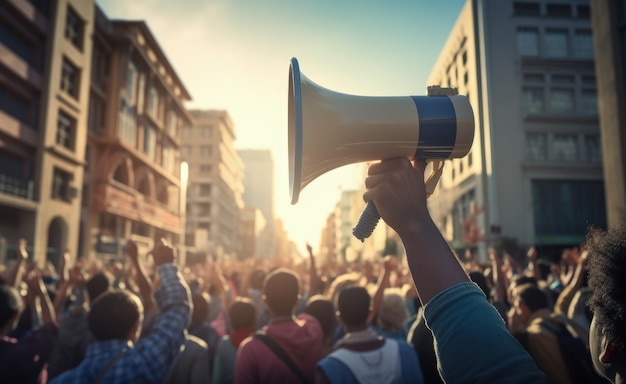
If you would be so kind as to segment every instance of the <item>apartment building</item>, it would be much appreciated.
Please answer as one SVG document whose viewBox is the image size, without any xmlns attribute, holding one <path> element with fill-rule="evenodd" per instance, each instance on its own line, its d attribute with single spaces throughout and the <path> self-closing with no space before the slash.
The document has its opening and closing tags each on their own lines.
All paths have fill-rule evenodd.
<svg viewBox="0 0 626 384">
<path fill-rule="evenodd" d="M 19 237 L 27 239 L 32 259 L 41 264 L 48 260 L 57 265 L 63 251 L 67 249 L 73 254 L 77 254 L 88 111 L 93 31 L 95 10 L 93 1 L 65 0 L 48 1 L 8 0 L 0 2 L 0 237 L 5 239 L 0 254 L 0 262 L 7 254 L 12 257 Z"/>
<path fill-rule="evenodd" d="M 179 135 L 182 128 L 191 124 L 191 119 L 184 105 L 191 97 L 145 22 L 135 21 L 109 20 L 101 10 L 97 9 L 94 42 L 92 80 L 90 86 L 88 145 L 87 167 L 85 173 L 82 246 L 83 253 L 105 259 L 121 256 L 121 245 L 130 238 L 137 243 L 141 252 L 146 252 L 153 247 L 155 239 L 164 238 L 177 245 L 182 233 Z"/>
<path fill-rule="evenodd" d="M 536 1 L 488 0 L 467 0 L 429 77 L 428 84 L 457 87 L 460 94 L 467 95 L 474 110 L 476 127 L 474 144 L 469 154 L 464 158 L 447 162 L 438 188 L 428 202 L 434 219 L 455 249 L 477 249 L 479 257 L 486 257 L 487 246 L 503 242 L 519 245 L 519 249 L 535 243 L 541 251 L 557 257 L 561 247 L 575 245 L 583 241 L 588 225 L 605 226 L 606 220 L 596 83 L 589 3 L 585 0 L 540 0 Z"/>
<path fill-rule="evenodd" d="M 183 129 L 181 139 L 181 158 L 189 164 L 189 183 L 187 192 L 186 223 L 186 233 L 192 238 L 198 229 L 207 230 L 209 239 L 189 239 L 188 246 L 205 241 L 207 249 L 197 249 L 198 252 L 211 253 L 221 253 L 224 258 L 241 258 L 241 245 L 240 238 L 242 229 L 241 212 L 244 206 L 242 198 L 243 190 L 243 164 L 234 147 L 236 137 L 234 125 L 227 111 L 221 110 L 190 110 L 192 122 Z"/>
</svg>

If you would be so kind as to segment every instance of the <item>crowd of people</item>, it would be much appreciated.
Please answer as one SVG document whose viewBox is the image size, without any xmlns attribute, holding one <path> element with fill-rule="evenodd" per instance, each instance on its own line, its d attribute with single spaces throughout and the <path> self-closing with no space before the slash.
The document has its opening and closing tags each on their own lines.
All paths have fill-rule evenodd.
<svg viewBox="0 0 626 384">
<path fill-rule="evenodd" d="M 308 259 L 224 261 L 209 257 L 202 263 L 178 267 L 173 248 L 161 239 L 148 255 L 140 255 L 132 240 L 124 246 L 125 260 L 104 264 L 98 260 L 88 260 L 65 253 L 58 268 L 41 269 L 28 262 L 25 242 L 20 242 L 15 262 L 0 274 L 0 383 L 477 383 L 583 383 L 622 382 L 626 371 L 626 296 L 621 279 L 626 269 L 626 227 L 590 231 L 584 244 L 563 250 L 560 262 L 549 262 L 532 246 L 523 260 L 494 248 L 490 249 L 488 261 L 480 264 L 471 252 L 458 256 L 450 248 L 428 214 L 423 178 L 425 163 L 398 159 L 370 165 L 364 200 L 374 202 L 382 219 L 395 230 L 404 245 L 402 255 L 387 255 L 379 260 L 347 264 L 318 261 L 308 244 Z"/>
</svg>

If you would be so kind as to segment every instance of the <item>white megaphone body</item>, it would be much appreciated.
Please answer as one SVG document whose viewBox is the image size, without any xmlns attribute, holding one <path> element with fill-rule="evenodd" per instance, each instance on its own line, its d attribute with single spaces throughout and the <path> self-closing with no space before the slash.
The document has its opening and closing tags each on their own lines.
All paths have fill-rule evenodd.
<svg viewBox="0 0 626 384">
<path fill-rule="evenodd" d="M 412 159 L 441 160 L 464 157 L 470 150 L 474 135 L 474 117 L 470 103 L 465 96 L 451 94 L 444 89 L 434 88 L 429 92 L 430 96 L 358 96 L 340 93 L 322 87 L 310 80 L 300 72 L 297 58 L 292 58 L 290 64 L 289 82 L 288 127 L 289 177 L 291 204 L 297 203 L 301 190 L 316 178 L 329 171 L 353 163 L 404 157 Z M 372 227 L 363 231 L 355 229 L 355 236 L 361 240 L 370 235 L 379 218 L 373 204 L 368 204 L 361 221 Z M 365 218 L 368 208 L 376 217 Z M 439 167 L 438 172 L 435 185 L 441 172 Z"/>
</svg>

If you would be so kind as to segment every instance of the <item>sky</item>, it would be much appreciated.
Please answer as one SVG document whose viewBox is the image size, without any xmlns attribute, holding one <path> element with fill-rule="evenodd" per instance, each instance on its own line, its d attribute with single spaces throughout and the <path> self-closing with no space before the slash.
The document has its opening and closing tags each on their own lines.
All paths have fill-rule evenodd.
<svg viewBox="0 0 626 384">
<path fill-rule="evenodd" d="M 364 183 L 362 174 L 357 165 L 346 166 L 322 175 L 302 190 L 297 204 L 290 205 L 289 187 L 287 127 L 289 59 L 296 56 L 302 73 L 317 84 L 338 92 L 367 96 L 392 96 L 425 95 L 428 76 L 466 0 L 241 0 L 97 0 L 97 4 L 112 19 L 145 20 L 168 59 L 192 97 L 186 105 L 189 109 L 222 109 L 228 112 L 235 125 L 236 149 L 271 149 L 275 165 L 275 213 L 282 219 L 291 239 L 304 251 L 307 241 L 317 248 L 321 229 L 343 190 L 357 189 Z"/>
</svg>

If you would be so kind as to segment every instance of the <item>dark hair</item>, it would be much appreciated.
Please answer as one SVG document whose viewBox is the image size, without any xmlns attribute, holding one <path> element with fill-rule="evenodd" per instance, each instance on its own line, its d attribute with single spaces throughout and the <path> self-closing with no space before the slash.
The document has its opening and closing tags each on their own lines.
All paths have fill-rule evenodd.
<svg viewBox="0 0 626 384">
<path fill-rule="evenodd" d="M 593 291 L 589 303 L 594 314 L 595 323 L 607 338 L 613 343 L 620 353 L 626 353 L 626 285 L 621 281 L 626 274 L 626 225 L 621 225 L 604 232 L 594 230 L 590 231 L 587 242 L 589 253 L 587 262 L 589 269 L 589 285 Z"/>
<path fill-rule="evenodd" d="M 263 287 L 263 290 L 266 300 L 268 306 L 275 315 L 286 315 L 292 312 L 297 302 L 299 293 L 299 281 L 297 275 L 293 272 L 284 268 L 278 268 L 266 276 Z"/>
<path fill-rule="evenodd" d="M 229 315 L 231 327 L 235 330 L 246 328 L 255 328 L 257 320 L 256 317 L 256 309 L 253 303 L 249 298 L 245 298 L 241 297 L 236 300 L 231 305 L 229 309 Z"/>
<path fill-rule="evenodd" d="M 188 329 L 193 330 L 204 323 L 207 319 L 209 311 L 210 298 L 208 294 L 203 292 L 192 295 L 193 308 L 191 320 Z"/>
<path fill-rule="evenodd" d="M 254 289 L 262 290 L 263 288 L 264 281 L 266 277 L 267 273 L 264 269 L 258 268 L 254 270 L 253 270 L 249 278 L 249 282 L 251 287 Z"/>
<path fill-rule="evenodd" d="M 23 302 L 21 297 L 18 291 L 14 288 L 10 286 L 6 285 L 0 285 L 0 328 L 4 328 L 7 324 L 16 313 L 20 313 L 23 309 Z"/>
<path fill-rule="evenodd" d="M 319 321 L 325 338 L 331 334 L 335 328 L 336 321 L 335 316 L 335 309 L 332 301 L 321 295 L 314 295 L 307 302 L 304 312 L 313 316 Z"/>
<path fill-rule="evenodd" d="M 103 271 L 96 274 L 92 277 L 86 282 L 85 287 L 89 297 L 89 300 L 92 302 L 98 298 L 102 294 L 112 288 L 113 277 L 108 271 Z"/>
<path fill-rule="evenodd" d="M 358 286 L 344 288 L 340 293 L 337 301 L 339 313 L 344 324 L 351 327 L 366 325 L 370 310 L 370 304 L 371 298 L 368 292 L 365 288 Z"/>
<path fill-rule="evenodd" d="M 535 286 L 539 285 L 535 277 L 530 276 L 526 275 L 518 275 L 512 280 L 511 285 L 514 287 L 518 287 L 523 285 L 530 284 Z"/>
<path fill-rule="evenodd" d="M 548 299 L 544 291 L 532 284 L 524 284 L 516 288 L 516 292 L 519 298 L 528 308 L 532 312 L 539 310 L 544 309 L 549 307 L 548 303 Z"/>
<path fill-rule="evenodd" d="M 490 289 L 488 285 L 487 280 L 483 273 L 478 271 L 473 271 L 468 274 L 470 278 L 483 292 L 488 300 L 491 300 L 491 296 Z"/>
<path fill-rule="evenodd" d="M 136 323 L 140 321 L 143 315 L 143 307 L 138 299 L 133 293 L 123 290 L 116 290 L 105 293 L 95 300 L 88 315 L 88 323 L 89 329 L 94 337 L 97 341 L 116 340 L 123 340 L 127 339 L 131 330 Z"/>
</svg>

